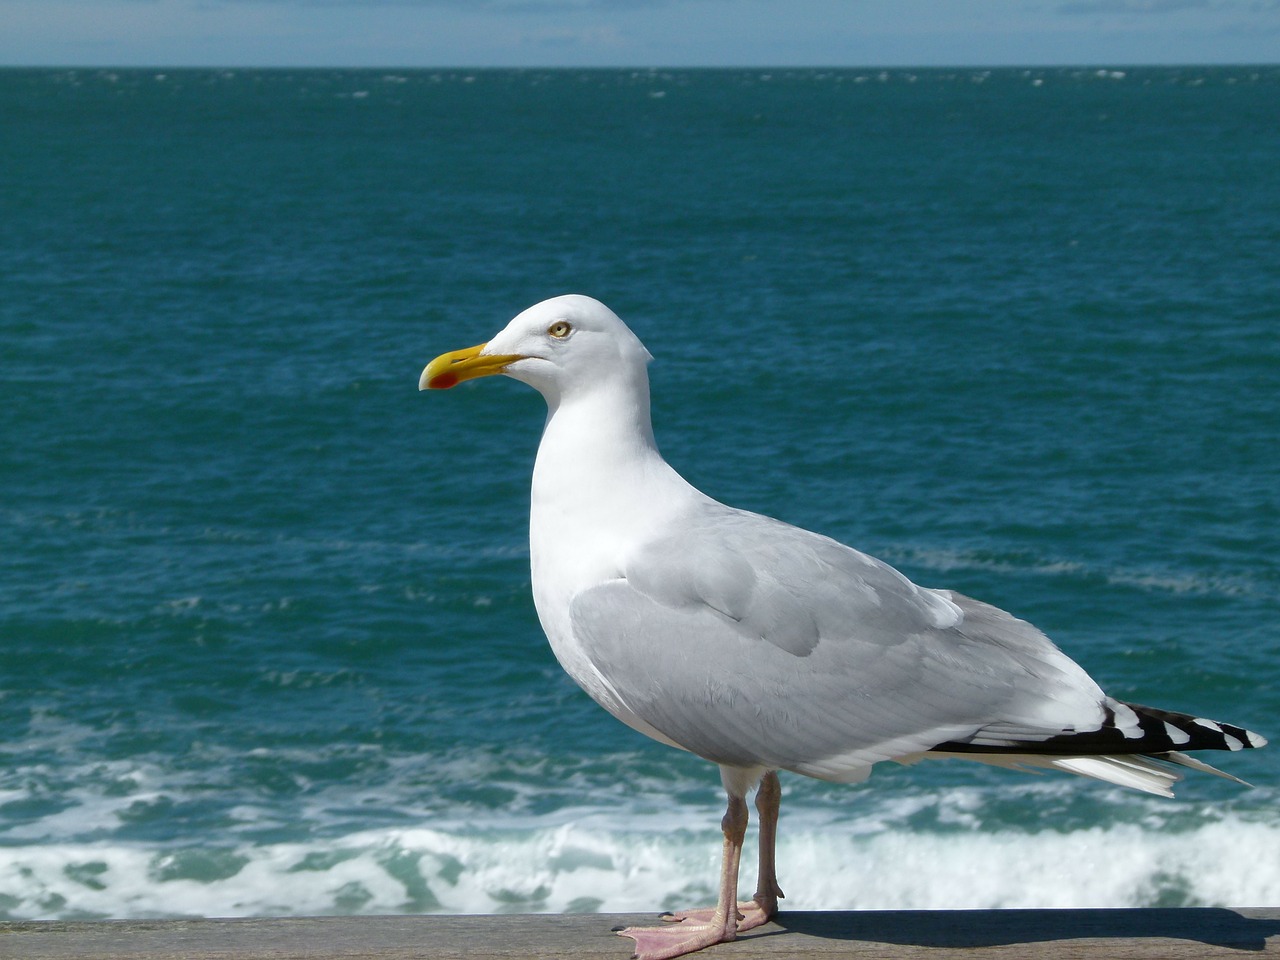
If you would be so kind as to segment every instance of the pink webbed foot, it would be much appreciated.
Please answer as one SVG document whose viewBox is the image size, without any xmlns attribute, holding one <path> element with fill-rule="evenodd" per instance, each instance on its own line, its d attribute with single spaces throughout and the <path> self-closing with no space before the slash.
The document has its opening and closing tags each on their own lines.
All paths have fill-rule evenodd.
<svg viewBox="0 0 1280 960">
<path fill-rule="evenodd" d="M 656 927 L 631 927 L 618 931 L 619 935 L 636 941 L 634 960 L 670 960 L 719 943 L 733 941 L 738 927 L 736 918 L 727 920 L 717 917 L 714 910 L 699 910 L 663 915 L 664 925 Z M 694 917 L 706 914 L 705 919 Z"/>
<path fill-rule="evenodd" d="M 633 927 L 618 931 L 619 935 L 636 940 L 635 960 L 666 960 L 693 952 L 715 944 L 734 940 L 737 934 L 760 926 L 773 919 L 777 912 L 777 898 L 758 898 L 744 902 L 738 902 L 736 922 L 718 918 L 716 908 L 694 909 L 662 914 L 664 925 L 657 927 Z"/>
</svg>

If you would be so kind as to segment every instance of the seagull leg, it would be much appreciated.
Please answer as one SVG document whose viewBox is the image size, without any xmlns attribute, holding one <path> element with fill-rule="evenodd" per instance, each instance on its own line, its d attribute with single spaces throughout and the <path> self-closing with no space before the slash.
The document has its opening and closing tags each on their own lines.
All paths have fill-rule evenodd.
<svg viewBox="0 0 1280 960">
<path fill-rule="evenodd" d="M 739 864 L 749 814 L 744 796 L 729 793 L 726 813 L 722 821 L 724 840 L 718 901 L 708 917 L 705 911 L 691 911 L 667 916 L 668 924 L 657 928 L 643 927 L 627 928 L 617 932 L 636 941 L 635 960 L 669 960 L 715 944 L 735 939 L 739 924 L 738 906 L 736 902 Z"/>
<path fill-rule="evenodd" d="M 738 933 L 766 924 L 776 916 L 779 899 L 784 897 L 776 878 L 776 840 L 781 788 L 776 772 L 768 771 L 761 779 L 756 796 L 756 807 L 760 817 L 759 836 L 759 866 L 757 888 L 753 899 L 738 902 Z M 715 911 L 710 907 L 663 915 L 662 919 L 671 922 L 696 921 L 702 923 L 709 922 Z"/>
<path fill-rule="evenodd" d="M 778 819 L 781 795 L 781 786 L 776 772 L 770 771 L 764 775 L 757 792 L 755 802 L 759 817 L 759 867 L 757 888 L 752 901 L 739 905 L 742 916 L 737 929 L 742 931 L 762 925 L 773 919 L 778 910 L 778 899 L 785 896 L 777 883 L 775 854 Z"/>
</svg>

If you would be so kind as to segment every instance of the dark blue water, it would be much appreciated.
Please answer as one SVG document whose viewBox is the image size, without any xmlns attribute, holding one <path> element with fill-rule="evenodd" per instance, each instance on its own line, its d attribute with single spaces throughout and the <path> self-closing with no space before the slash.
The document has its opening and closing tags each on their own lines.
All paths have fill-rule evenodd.
<svg viewBox="0 0 1280 960">
<path fill-rule="evenodd" d="M 516 383 L 483 381 L 441 396 L 416 393 L 418 371 L 437 353 L 485 340 L 528 304 L 567 291 L 605 299 L 651 349 L 656 432 L 668 459 L 712 496 L 825 532 L 893 562 L 922 584 L 960 589 L 1038 623 L 1115 695 L 1279 732 L 1280 572 L 1280 69 L 1197 69 L 932 71 L 0 72 L 0 719 L 0 917 L 51 917 L 429 911 L 651 909 L 708 896 L 718 852 L 719 781 L 710 765 L 643 740 L 600 711 L 562 675 L 541 636 L 528 592 L 527 484 L 543 414 L 541 399 Z M 865 787 L 786 780 L 779 868 L 793 908 L 1280 903 L 1279 753 L 1263 750 L 1220 760 L 1255 789 L 1197 775 L 1169 802 L 1063 776 L 1034 778 L 957 763 L 881 769 Z"/>
</svg>

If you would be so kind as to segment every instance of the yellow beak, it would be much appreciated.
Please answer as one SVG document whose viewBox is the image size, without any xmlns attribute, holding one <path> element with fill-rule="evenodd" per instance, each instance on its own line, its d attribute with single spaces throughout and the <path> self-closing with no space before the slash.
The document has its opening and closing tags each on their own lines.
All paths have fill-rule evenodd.
<svg viewBox="0 0 1280 960">
<path fill-rule="evenodd" d="M 483 343 L 472 347 L 444 354 L 431 361 L 422 372 L 419 383 L 419 389 L 448 389 L 465 380 L 501 373 L 508 365 L 523 358 L 518 355 L 482 355 L 481 351 L 488 345 Z"/>
</svg>

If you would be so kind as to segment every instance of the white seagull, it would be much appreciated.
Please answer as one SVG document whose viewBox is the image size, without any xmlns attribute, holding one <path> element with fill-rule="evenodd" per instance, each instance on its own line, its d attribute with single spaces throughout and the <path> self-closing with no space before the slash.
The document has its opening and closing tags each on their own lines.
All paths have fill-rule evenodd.
<svg viewBox="0 0 1280 960">
<path fill-rule="evenodd" d="M 501 373 L 532 386 L 544 396 L 549 410 L 533 470 L 530 524 L 532 590 L 540 622 L 562 667 L 595 701 L 634 730 L 717 763 L 728 799 L 718 900 L 714 908 L 664 915 L 665 925 L 622 930 L 643 960 L 675 957 L 730 939 L 773 918 L 781 896 L 773 865 L 782 769 L 838 783 L 862 781 L 877 762 L 954 756 L 1012 768 L 1051 767 L 1168 797 L 1179 776 L 1174 764 L 1220 774 L 1183 750 L 1261 748 L 1266 740 L 1240 727 L 1115 700 L 1035 627 L 995 607 L 953 592 L 919 587 L 892 567 L 830 538 L 717 502 L 690 485 L 661 456 L 652 433 L 646 347 L 610 309 L 592 298 L 572 295 L 547 300 L 522 312 L 488 343 L 442 355 L 424 369 L 419 388 L 449 388 L 464 380 Z M 737 903 L 739 860 L 748 818 L 746 796 L 754 787 L 760 821 L 759 878 L 753 899 Z"/>
</svg>

